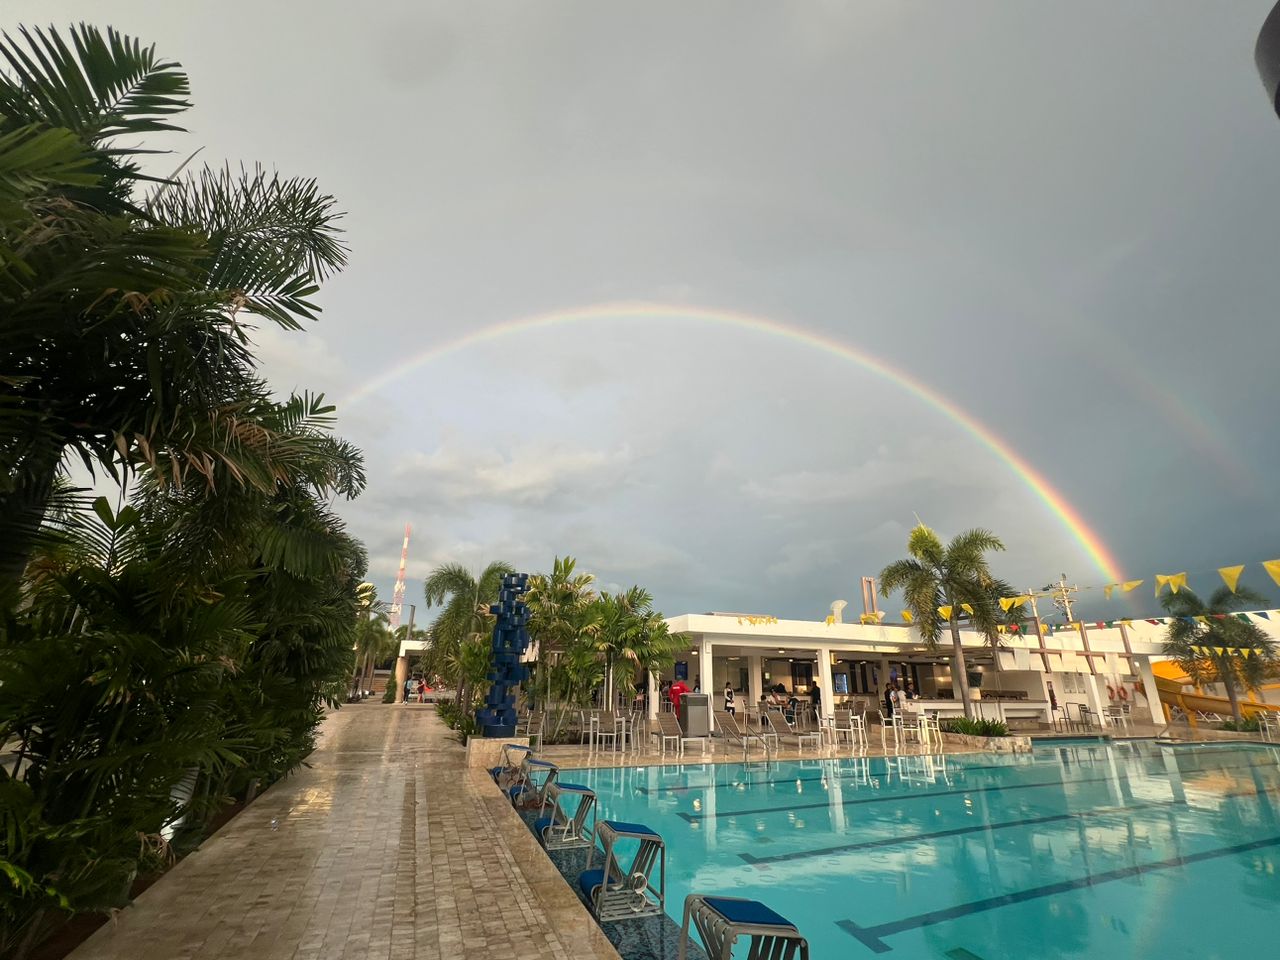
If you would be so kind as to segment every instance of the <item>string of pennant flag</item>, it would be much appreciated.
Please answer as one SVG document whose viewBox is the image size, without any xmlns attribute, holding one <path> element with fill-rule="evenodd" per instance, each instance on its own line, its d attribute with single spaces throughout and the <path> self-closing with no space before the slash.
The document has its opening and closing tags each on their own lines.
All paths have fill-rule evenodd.
<svg viewBox="0 0 1280 960">
<path fill-rule="evenodd" d="M 1188 572 L 1154 575 L 1155 596 L 1159 597 L 1167 588 L 1174 595 L 1188 587 Z M 1237 592 L 1239 582 L 1246 568 L 1244 563 L 1217 568 L 1217 573 L 1225 584 L 1233 593 Z M 1100 586 L 1106 599 L 1111 599 L 1115 592 L 1130 593 L 1145 583 L 1146 579 L 1135 579 Z M 998 602 L 1003 612 L 1024 606 L 1033 598 L 1028 594 L 1000 598 Z M 1261 567 L 1275 583 L 1280 587 L 1280 559 L 1260 562 Z M 956 605 L 943 605 L 936 609 L 942 619 L 949 621 Z M 1113 627 L 1118 623 L 1130 624 L 1132 620 L 1097 621 L 1098 628 Z M 876 623 L 883 619 L 884 614 L 863 615 L 862 623 Z M 915 620 L 913 612 L 905 608 L 901 613 L 903 621 L 909 624 Z M 1154 624 L 1166 624 L 1175 618 L 1149 618 L 1145 621 Z M 1021 632 L 1021 628 L 1016 624 L 998 628 L 1001 632 Z M 972 616 L 973 608 L 967 603 L 959 605 L 960 609 Z M 1241 613 L 1232 615 L 1246 620 L 1248 615 Z M 1260 618 L 1269 619 L 1268 613 L 1259 613 Z M 1204 621 L 1205 617 L 1189 618 L 1183 619 Z M 1054 627 L 1044 625 L 1051 633 Z M 1082 590 L 1098 589 L 1083 586 Z M 1219 619 L 1229 615 L 1219 614 Z"/>
<path fill-rule="evenodd" d="M 1188 587 L 1188 573 L 1184 571 L 1178 573 L 1154 575 L 1154 591 L 1157 598 L 1167 588 L 1171 593 L 1175 594 Z M 1215 568 L 1223 582 L 1233 593 L 1237 591 L 1240 579 L 1248 565 L 1237 564 Z M 1106 599 L 1111 599 L 1117 590 L 1127 594 L 1145 583 L 1145 578 L 1102 585 L 1101 588 Z M 1259 562 L 1261 566 L 1274 583 L 1280 586 L 1280 559 Z M 1080 589 L 1096 589 L 1091 586 Z"/>
</svg>

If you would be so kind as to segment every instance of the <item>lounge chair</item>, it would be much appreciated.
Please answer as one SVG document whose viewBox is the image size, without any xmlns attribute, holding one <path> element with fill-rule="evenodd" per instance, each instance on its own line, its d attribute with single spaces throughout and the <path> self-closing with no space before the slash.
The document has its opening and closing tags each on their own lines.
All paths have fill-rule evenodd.
<svg viewBox="0 0 1280 960">
<path fill-rule="evenodd" d="M 772 960 L 809 960 L 808 942 L 801 936 L 796 926 L 759 901 L 738 898 L 716 897 L 692 894 L 686 897 L 681 935 L 678 950 L 678 960 L 686 960 L 691 919 L 702 940 L 709 960 L 730 960 L 736 940 L 743 936 L 751 937 L 748 957 Z"/>
<path fill-rule="evenodd" d="M 607 820 L 596 823 L 596 836 L 603 851 L 603 868 L 592 869 L 597 846 L 592 845 L 585 871 L 579 876 L 579 886 L 599 922 L 663 915 L 665 903 L 665 843 L 657 832 L 641 824 Z M 619 841 L 636 842 L 637 848 L 630 865 L 624 869 L 619 859 Z M 656 868 L 658 876 L 657 885 L 652 878 Z"/>
<path fill-rule="evenodd" d="M 657 720 L 658 728 L 653 735 L 660 737 L 662 753 L 665 757 L 666 744 L 673 741 L 676 746 L 678 755 L 683 756 L 685 743 L 696 742 L 701 744 L 704 756 L 706 752 L 707 738 L 686 736 L 674 714 L 670 713 L 659 713 Z"/>
<path fill-rule="evenodd" d="M 768 753 L 769 743 L 763 736 L 739 725 L 735 716 L 723 710 L 713 711 L 717 730 L 730 742 L 736 744 L 741 744 L 745 749 L 753 743 L 757 743 Z"/>
<path fill-rule="evenodd" d="M 540 816 L 535 822 L 534 831 L 546 850 L 580 847 L 590 847 L 594 841 L 594 814 L 596 807 L 596 793 L 584 785 L 556 782 L 552 782 L 546 789 Z M 571 798 L 576 798 L 577 804 L 571 817 L 568 812 L 566 801 Z M 588 826 L 588 817 L 592 822 Z"/>
<path fill-rule="evenodd" d="M 821 747 L 821 733 L 817 731 L 811 732 L 802 732 L 787 725 L 785 719 L 775 712 L 770 711 L 764 715 L 765 720 L 778 742 L 786 735 L 796 740 L 798 748 L 802 748 L 805 742 L 811 742 L 816 750 Z"/>
</svg>

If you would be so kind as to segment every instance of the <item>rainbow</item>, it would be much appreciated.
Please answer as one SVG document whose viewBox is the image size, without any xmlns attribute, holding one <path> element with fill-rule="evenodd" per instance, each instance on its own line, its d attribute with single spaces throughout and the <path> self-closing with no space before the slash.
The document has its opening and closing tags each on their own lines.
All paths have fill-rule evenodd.
<svg viewBox="0 0 1280 960">
<path fill-rule="evenodd" d="M 414 354 L 369 380 L 345 398 L 339 406 L 357 404 L 420 367 L 448 355 L 511 335 L 582 322 L 603 322 L 634 319 L 676 319 L 749 331 L 810 347 L 851 362 L 910 393 L 954 423 L 994 453 L 1044 503 L 1111 583 L 1124 580 L 1117 561 L 1101 538 L 1072 505 L 1045 478 L 996 433 L 937 390 L 879 358 L 826 335 L 770 319 L 732 311 L 656 303 L 632 302 L 602 304 L 526 317 L 487 326 Z"/>
</svg>

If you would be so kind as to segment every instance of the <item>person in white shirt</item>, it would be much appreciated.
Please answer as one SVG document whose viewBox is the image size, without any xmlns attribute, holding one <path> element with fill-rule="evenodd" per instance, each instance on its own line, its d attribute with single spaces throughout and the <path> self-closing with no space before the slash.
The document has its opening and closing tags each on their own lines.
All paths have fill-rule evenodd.
<svg viewBox="0 0 1280 960">
<path fill-rule="evenodd" d="M 735 698 L 735 694 L 731 684 L 727 681 L 723 695 L 724 699 L 724 710 L 731 715 L 736 715 Z"/>
</svg>

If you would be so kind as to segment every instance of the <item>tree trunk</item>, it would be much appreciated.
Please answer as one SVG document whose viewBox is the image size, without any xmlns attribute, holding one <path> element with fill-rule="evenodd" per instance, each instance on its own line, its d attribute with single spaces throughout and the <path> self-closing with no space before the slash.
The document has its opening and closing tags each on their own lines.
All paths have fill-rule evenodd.
<svg viewBox="0 0 1280 960">
<path fill-rule="evenodd" d="M 1223 683 L 1230 701 L 1234 720 L 1237 726 L 1242 722 L 1242 717 L 1238 693 L 1235 683 L 1234 672 L 1234 665 L 1230 663 L 1229 655 L 1222 658 L 1218 665 L 1219 676 Z"/>
<path fill-rule="evenodd" d="M 965 658 L 962 646 L 958 622 L 953 615 L 949 624 L 953 642 L 953 691 L 958 691 L 963 703 L 963 707 L 966 718 L 973 719 L 973 708 L 969 695 L 969 688 Z"/>
<path fill-rule="evenodd" d="M 35 544 L 35 540 L 52 492 L 61 458 L 62 447 L 56 447 L 33 454 L 20 466 L 15 489 L 9 493 L 0 494 L 0 599 L 16 599 L 18 586 Z"/>
</svg>

